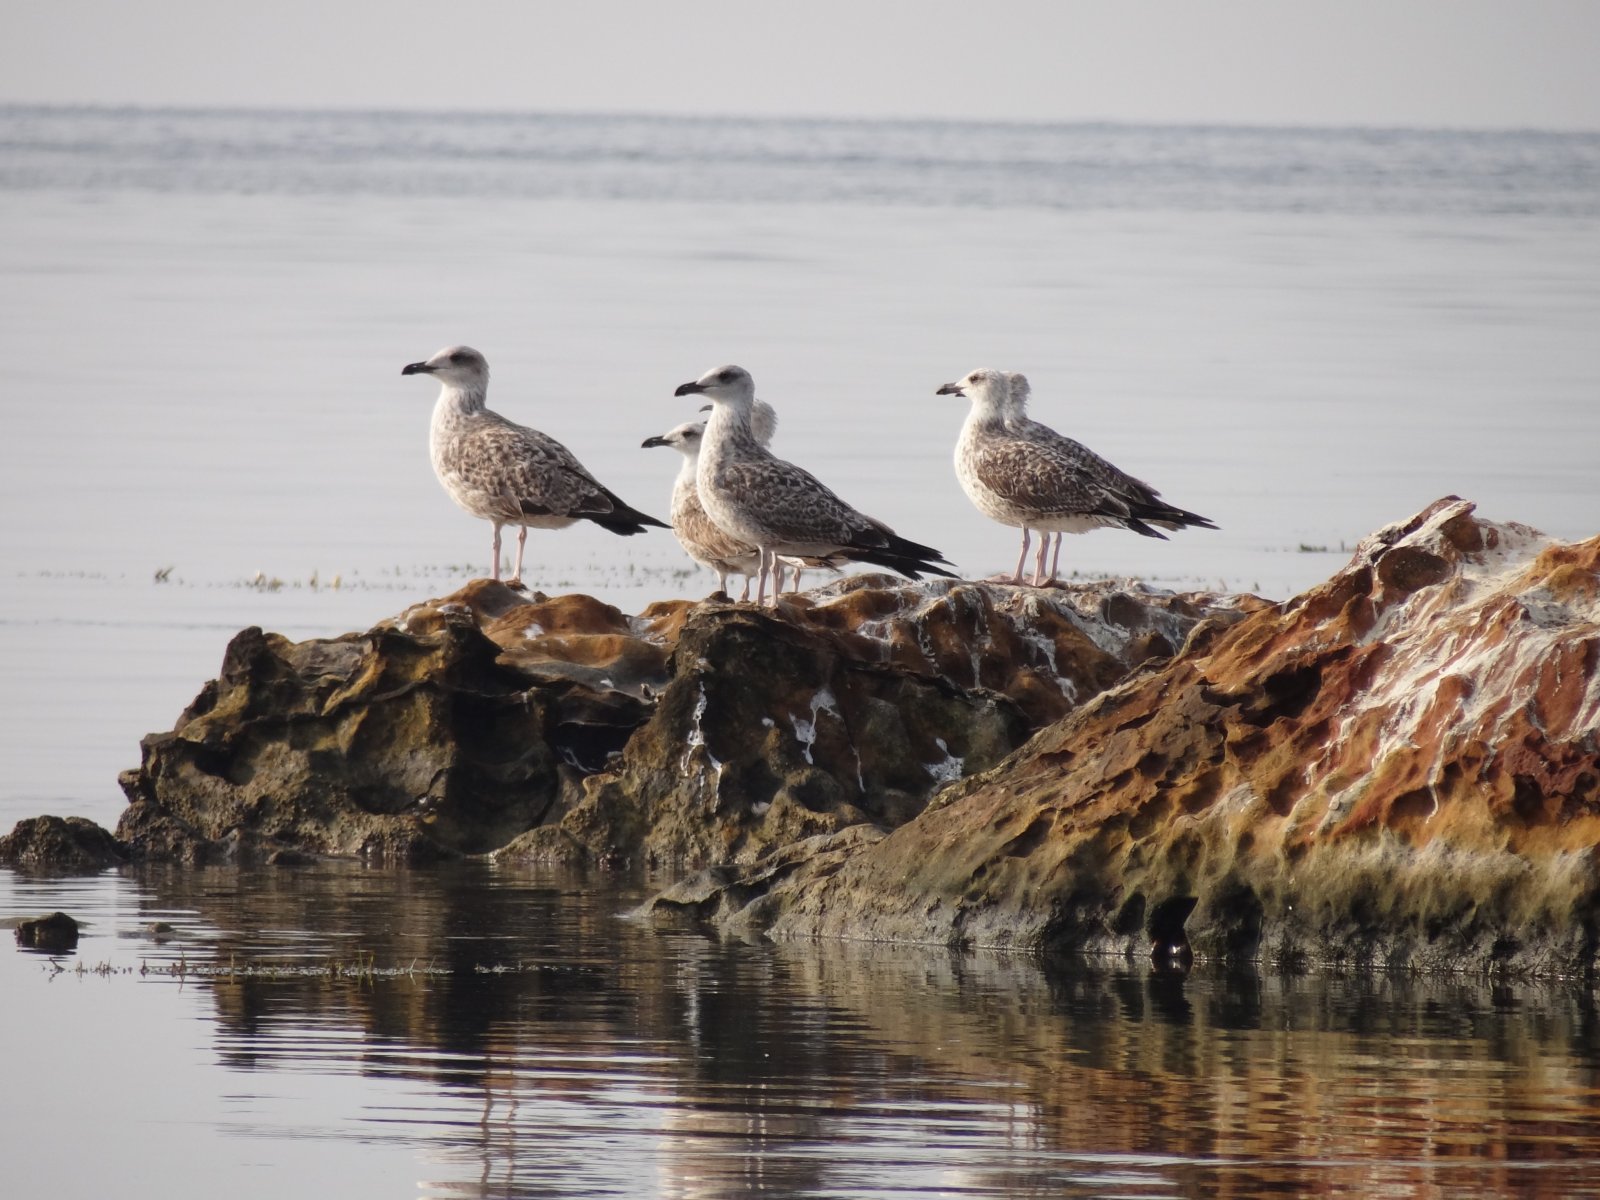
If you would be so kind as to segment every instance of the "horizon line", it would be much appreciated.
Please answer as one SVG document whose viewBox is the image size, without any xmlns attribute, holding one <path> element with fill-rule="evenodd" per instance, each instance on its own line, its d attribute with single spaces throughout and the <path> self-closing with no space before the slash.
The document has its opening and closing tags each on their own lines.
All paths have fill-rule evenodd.
<svg viewBox="0 0 1600 1200">
<path fill-rule="evenodd" d="M 795 123 L 825 125 L 945 125 L 972 128 L 1081 128 L 1203 130 L 1323 133 L 1358 131 L 1391 134 L 1434 134 L 1503 136 L 1520 134 L 1579 138 L 1600 136 L 1600 127 L 1571 126 L 1395 124 L 1141 119 L 1105 117 L 972 117 L 941 115 L 847 115 L 665 111 L 473 107 L 420 108 L 400 106 L 159 103 L 95 101 L 76 102 L 0 99 L 0 112 L 87 113 L 158 115 L 242 115 L 268 117 L 374 117 L 468 119 L 548 118 L 583 120 L 626 120 L 672 122 L 739 122 L 757 124 Z"/>
</svg>

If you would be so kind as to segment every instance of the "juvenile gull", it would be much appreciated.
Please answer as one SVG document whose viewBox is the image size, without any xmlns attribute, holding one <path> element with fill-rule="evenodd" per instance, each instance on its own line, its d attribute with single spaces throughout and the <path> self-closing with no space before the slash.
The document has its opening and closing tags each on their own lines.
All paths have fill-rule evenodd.
<svg viewBox="0 0 1600 1200">
<path fill-rule="evenodd" d="M 924 573 L 952 575 L 936 564 L 947 562 L 937 550 L 901 537 L 883 524 L 855 510 L 804 469 L 772 455 L 756 441 L 751 428 L 755 386 L 749 373 L 738 366 L 723 366 L 677 388 L 675 395 L 704 394 L 714 405 L 702 442 L 696 485 L 706 512 L 723 531 L 758 548 L 757 603 L 764 601 L 767 576 L 773 572 L 778 556 L 832 556 L 887 567 L 917 580 Z"/>
<path fill-rule="evenodd" d="M 746 577 L 741 599 L 749 599 L 749 579 L 756 574 L 760 557 L 756 548 L 725 533 L 708 516 L 700 500 L 696 484 L 696 476 L 705 422 L 682 423 L 662 435 L 644 439 L 643 448 L 669 446 L 684 456 L 673 487 L 670 516 L 672 529 L 679 542 L 692 559 L 711 568 L 718 576 L 718 591 L 727 593 L 729 574 L 741 574 Z"/>
<path fill-rule="evenodd" d="M 402 375 L 428 374 L 442 383 L 430 426 L 430 455 L 436 475 L 448 494 L 462 509 L 493 524 L 493 579 L 500 579 L 501 530 L 506 524 L 519 526 L 515 568 L 510 583 L 520 585 L 527 528 L 562 528 L 587 519 L 618 535 L 635 535 L 649 526 L 667 527 L 664 523 L 629 506 L 600 484 L 561 443 L 541 432 L 514 423 L 485 407 L 489 370 L 483 355 L 468 346 L 451 346 L 424 361 L 405 365 Z"/>
<path fill-rule="evenodd" d="M 955 469 L 965 491 L 976 507 L 994 521 L 1022 528 L 1022 548 L 1012 582 L 1021 583 L 1032 530 L 1045 534 L 1035 563 L 1034 585 L 1045 584 L 1045 554 L 1050 534 L 1081 533 L 1098 527 L 1122 527 L 1149 537 L 1165 538 L 1155 526 L 1173 530 L 1189 527 L 1217 528 L 1209 519 L 1163 502 L 1155 489 L 1122 471 L 1080 443 L 1026 417 L 1027 379 L 1018 374 L 979 368 L 937 392 L 967 396 L 972 405 L 955 450 Z"/>
<path fill-rule="evenodd" d="M 757 549 L 728 535 L 712 522 L 700 500 L 696 480 L 699 455 L 706 424 L 704 420 L 683 423 L 662 435 L 644 439 L 642 448 L 669 446 L 684 456 L 672 493 L 670 518 L 675 537 L 692 559 L 712 569 L 718 576 L 718 592 L 727 593 L 727 579 L 730 574 L 740 574 L 745 578 L 740 600 L 749 600 L 750 579 L 756 574 L 760 557 Z M 769 404 L 755 400 L 752 413 L 752 431 L 760 445 L 767 446 L 776 427 L 776 415 Z M 797 590 L 802 567 L 834 567 L 833 559 L 780 557 L 778 568 L 780 587 L 786 566 L 794 569 L 794 590 Z"/>
<path fill-rule="evenodd" d="M 777 589 L 782 591 L 786 569 L 792 569 L 793 575 L 789 590 L 796 593 L 799 589 L 803 571 L 807 569 L 837 571 L 844 565 L 844 560 L 837 557 L 780 555 L 777 568 Z M 751 430 L 757 442 L 764 448 L 770 448 L 778 423 L 775 408 L 757 397 L 752 403 Z M 714 406 L 708 402 L 699 409 L 704 413 L 710 413 Z M 748 578 L 742 599 L 748 599 Z"/>
</svg>

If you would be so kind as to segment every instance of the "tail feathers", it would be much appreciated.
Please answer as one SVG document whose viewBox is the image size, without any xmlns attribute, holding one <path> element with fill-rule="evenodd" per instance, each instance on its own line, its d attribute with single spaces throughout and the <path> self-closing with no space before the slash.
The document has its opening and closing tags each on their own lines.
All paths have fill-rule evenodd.
<svg viewBox="0 0 1600 1200">
<path fill-rule="evenodd" d="M 1122 490 L 1121 499 L 1127 503 L 1130 514 L 1144 522 L 1174 531 L 1190 527 L 1219 529 L 1210 519 L 1171 504 L 1160 497 L 1160 493 L 1144 481 L 1129 476 L 1124 479 L 1127 486 Z"/>
<path fill-rule="evenodd" d="M 1168 540 L 1165 535 L 1138 517 L 1130 516 L 1121 518 L 1120 523 L 1126 528 L 1143 536 L 1164 540 Z M 1167 528 L 1175 529 L 1180 527 L 1175 525 L 1168 525 L 1157 520 L 1156 524 L 1162 524 Z"/>
<path fill-rule="evenodd" d="M 1175 531 L 1191 527 L 1218 529 L 1217 525 L 1209 519 L 1193 512 L 1162 503 L 1139 510 L 1136 514 L 1140 519 L 1163 528 Z"/>
<path fill-rule="evenodd" d="M 939 569 L 932 564 L 953 565 L 936 549 L 901 536 L 886 524 L 870 516 L 865 519 L 881 539 L 866 535 L 864 543 L 841 552 L 856 557 L 861 561 L 870 561 L 899 570 L 903 569 L 886 560 L 891 559 L 902 560 L 921 570 L 954 578 L 953 574 Z M 868 554 L 884 555 L 884 561 L 868 558 Z M 910 576 L 919 579 L 920 574 Z"/>
<path fill-rule="evenodd" d="M 630 536 L 643 532 L 649 527 L 672 528 L 669 524 L 632 508 L 612 496 L 613 510 L 607 513 L 583 514 L 585 518 L 615 534 Z"/>
<path fill-rule="evenodd" d="M 920 580 L 925 573 L 950 578 L 959 578 L 956 574 L 928 560 L 944 561 L 934 550 L 924 555 L 900 554 L 888 549 L 849 548 L 839 552 L 841 556 L 855 561 L 888 568 L 914 580 Z"/>
<path fill-rule="evenodd" d="M 615 514 L 603 516 L 592 516 L 585 518 L 610 532 L 623 536 L 630 536 L 645 532 L 649 527 L 670 528 L 668 524 L 642 514 L 634 519 L 627 519 Z"/>
</svg>

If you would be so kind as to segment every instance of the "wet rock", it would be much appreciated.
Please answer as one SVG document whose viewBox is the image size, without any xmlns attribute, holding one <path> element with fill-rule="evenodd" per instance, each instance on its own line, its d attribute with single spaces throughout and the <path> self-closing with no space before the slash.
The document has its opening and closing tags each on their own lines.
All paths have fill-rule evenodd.
<svg viewBox="0 0 1600 1200">
<path fill-rule="evenodd" d="M 1197 630 L 1184 654 L 1130 676 L 1044 732 L 997 768 L 943 791 L 921 816 L 844 860 L 762 879 L 759 865 L 698 902 L 730 928 L 786 936 L 839 936 L 1012 946 L 1037 951 L 1315 963 L 1552 974 L 1595 970 L 1600 921 L 1600 539 L 1562 546 L 1523 526 L 1484 522 L 1453 496 L 1365 540 L 1337 576 L 1288 603 L 1257 609 L 1230 627 Z"/>
<path fill-rule="evenodd" d="M 63 952 L 75 949 L 79 940 L 79 923 L 67 914 L 58 911 L 44 916 L 19 921 L 15 927 L 15 939 L 20 946 L 51 952 Z"/>
<path fill-rule="evenodd" d="M 695 863 L 748 861 L 776 847 L 862 823 L 887 830 L 915 816 L 939 787 L 996 763 L 1039 729 L 1152 657 L 1173 653 L 1201 625 L 1227 626 L 1264 601 L 1178 596 L 1124 583 L 1044 590 L 938 580 L 911 585 L 860 575 L 783 601 L 775 612 L 729 603 L 667 601 L 632 617 L 587 596 L 527 596 L 486 580 L 409 610 L 363 634 L 296 643 L 252 628 L 233 638 L 218 679 L 208 684 L 171 731 L 145 738 L 141 765 L 121 778 L 130 803 L 117 832 L 137 858 L 167 861 L 300 861 L 309 854 L 409 861 L 497 851 L 505 860 Z"/>
<path fill-rule="evenodd" d="M 941 786 L 999 762 L 1038 728 L 1160 650 L 1170 653 L 1205 616 L 1223 623 L 1242 617 L 1246 604 L 1218 606 L 1187 597 L 1110 588 L 1047 591 L 942 581 L 890 586 L 870 575 L 783 600 L 775 613 L 748 606 L 703 605 L 686 615 L 672 657 L 672 675 L 649 721 L 630 739 L 613 767 L 584 781 L 581 797 L 561 821 L 564 829 L 602 861 L 642 860 L 650 865 L 751 862 L 773 849 L 861 824 L 889 830 L 914 817 Z"/>
<path fill-rule="evenodd" d="M 220 676 L 204 688 L 171 732 L 144 738 L 142 765 L 121 777 L 130 805 L 117 829 L 139 858 L 196 862 L 266 858 L 289 851 L 415 862 L 494 849 L 541 821 L 556 805 L 571 766 L 602 763 L 648 715 L 644 689 L 663 680 L 663 654 L 640 651 L 626 617 L 585 597 L 526 598 L 500 585 L 480 580 L 449 598 L 417 606 L 363 634 L 296 643 L 252 628 L 237 635 L 228 648 Z"/>
<path fill-rule="evenodd" d="M 126 848 L 110 833 L 92 821 L 79 817 L 62 818 L 48 815 L 19 821 L 10 833 L 0 838 L 0 865 L 27 869 L 63 872 L 96 872 L 127 861 Z"/>
</svg>

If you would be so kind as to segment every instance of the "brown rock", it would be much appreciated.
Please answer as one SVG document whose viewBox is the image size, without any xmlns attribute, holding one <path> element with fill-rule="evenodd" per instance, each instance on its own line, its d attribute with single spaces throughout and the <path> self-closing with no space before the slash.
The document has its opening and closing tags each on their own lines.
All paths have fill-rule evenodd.
<svg viewBox="0 0 1600 1200">
<path fill-rule="evenodd" d="M 632 617 L 587 596 L 527 596 L 486 580 L 409 610 L 361 635 L 296 643 L 252 628 L 233 639 L 219 678 L 206 686 L 172 732 L 145 738 L 141 767 L 122 775 L 129 803 L 118 834 L 140 858 L 185 861 L 292 860 L 295 855 L 353 855 L 410 861 L 499 850 L 508 858 L 729 862 L 859 822 L 890 829 L 917 814 L 935 789 L 996 762 L 1033 732 L 1152 656 L 1170 654 L 1201 621 L 1226 626 L 1262 601 L 1221 603 L 1122 586 L 1039 590 L 935 581 L 914 586 L 858 577 L 782 601 L 776 613 L 744 605 L 667 601 Z"/>
<path fill-rule="evenodd" d="M 107 831 L 92 821 L 79 817 L 42 816 L 17 822 L 11 833 L 0 838 L 0 865 L 27 869 L 66 872 L 96 872 L 127 861 L 126 848 Z"/>
<path fill-rule="evenodd" d="M 939 787 L 998 762 L 1043 723 L 1066 712 L 1157 652 L 1170 653 L 1204 617 L 1228 624 L 1258 601 L 1217 606 L 1202 599 L 1107 586 L 1046 590 L 944 581 L 889 586 L 868 575 L 782 600 L 775 612 L 749 606 L 701 605 L 686 615 L 671 661 L 672 677 L 649 721 L 632 737 L 614 767 L 589 779 L 562 827 L 603 862 L 640 858 L 651 864 L 750 862 L 775 848 L 863 823 L 889 830 L 916 815 Z"/>
<path fill-rule="evenodd" d="M 761 902 L 724 905 L 726 924 L 789 936 L 831 935 L 978 943 L 1143 956 L 1165 944 L 1213 957 L 1545 972 L 1593 970 L 1600 936 L 1600 539 L 1560 548 L 1525 527 L 1480 522 L 1454 496 L 1364 541 L 1339 575 L 1289 603 L 1256 610 L 1232 627 L 1196 635 L 1184 656 L 1131 676 L 1050 729 L 993 771 L 943 792 L 928 812 L 838 866 L 790 872 L 768 889 L 737 883 Z"/>
<path fill-rule="evenodd" d="M 602 657 L 579 662 L 575 644 L 615 626 L 614 610 L 598 611 L 588 603 L 524 599 L 503 586 L 481 581 L 442 601 L 418 606 L 362 635 L 296 643 L 252 628 L 229 645 L 220 678 L 208 684 L 171 733 L 147 736 L 141 767 L 122 776 L 131 803 L 118 828 L 139 857 L 199 861 L 270 856 L 283 849 L 412 861 L 494 849 L 536 824 L 556 806 L 570 764 L 602 764 L 647 714 L 647 704 L 625 689 L 602 689 L 586 677 L 614 666 Z M 534 665 L 512 661 L 524 644 L 509 631 L 516 621 L 531 629 L 535 616 L 561 626 L 568 641 Z M 645 680 L 635 661 L 614 671 L 637 689 Z"/>
</svg>

